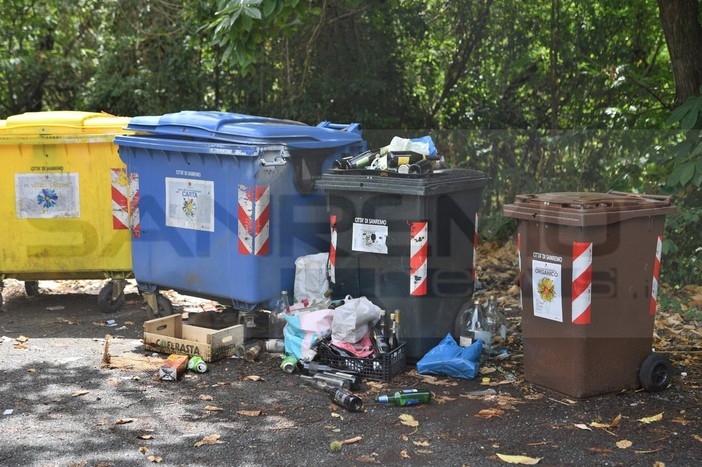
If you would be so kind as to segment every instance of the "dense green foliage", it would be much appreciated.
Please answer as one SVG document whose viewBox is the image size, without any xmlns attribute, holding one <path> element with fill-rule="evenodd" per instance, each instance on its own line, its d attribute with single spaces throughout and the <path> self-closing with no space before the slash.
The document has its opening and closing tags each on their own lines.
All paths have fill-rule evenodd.
<svg viewBox="0 0 702 467">
<path fill-rule="evenodd" d="M 393 135 L 416 136 L 430 133 L 449 165 L 481 169 L 491 177 L 485 196 L 483 236 L 505 238 L 515 225 L 500 215 L 501 205 L 523 192 L 615 190 L 675 195 L 678 213 L 668 217 L 665 278 L 679 283 L 702 282 L 699 264 L 702 237 L 697 227 L 702 211 L 702 149 L 699 132 L 702 122 L 702 96 L 693 96 L 677 109 L 671 61 L 655 3 L 647 0 L 519 2 L 504 0 L 334 0 L 153 0 L 46 0 L 42 2 L 3 0 L 0 21 L 0 118 L 26 111 L 66 109 L 99 110 L 122 115 L 160 114 L 187 109 L 214 109 L 296 119 L 313 124 L 323 120 L 363 123 L 370 146 L 385 145 Z"/>
</svg>

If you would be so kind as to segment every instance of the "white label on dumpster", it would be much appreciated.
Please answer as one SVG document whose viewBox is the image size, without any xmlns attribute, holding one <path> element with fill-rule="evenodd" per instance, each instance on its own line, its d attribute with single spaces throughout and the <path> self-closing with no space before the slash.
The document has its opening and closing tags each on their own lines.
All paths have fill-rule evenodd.
<svg viewBox="0 0 702 467">
<path fill-rule="evenodd" d="M 352 250 L 355 251 L 384 254 L 388 253 L 386 242 L 388 235 L 387 220 L 363 218 L 357 217 L 353 223 L 352 240 Z"/>
<path fill-rule="evenodd" d="M 214 232 L 214 181 L 185 179 L 166 177 L 166 226 Z"/>
<path fill-rule="evenodd" d="M 546 319 L 563 322 L 563 312 L 561 282 L 561 265 L 549 262 L 533 260 L 532 265 L 533 307 L 535 316 L 541 317 Z"/>
<path fill-rule="evenodd" d="M 17 173 L 15 177 L 16 218 L 80 218 L 79 173 L 47 173 L 43 174 Z"/>
</svg>

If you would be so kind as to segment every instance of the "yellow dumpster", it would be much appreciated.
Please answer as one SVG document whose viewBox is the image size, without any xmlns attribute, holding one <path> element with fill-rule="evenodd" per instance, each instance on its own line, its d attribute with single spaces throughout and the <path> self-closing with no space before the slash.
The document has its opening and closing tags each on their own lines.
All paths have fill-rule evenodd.
<svg viewBox="0 0 702 467">
<path fill-rule="evenodd" d="M 93 279 L 106 278 L 110 280 L 99 293 L 98 304 L 103 311 L 116 311 L 124 304 L 123 286 L 132 271 L 129 222 L 129 185 L 125 166 L 120 159 L 113 141 L 115 135 L 134 133 L 124 130 L 130 119 L 101 113 L 72 111 L 26 113 L 12 116 L 0 122 L 0 232 L 0 292 L 3 279 L 12 278 L 25 281 L 25 289 L 29 295 L 38 293 L 38 280 Z"/>
</svg>

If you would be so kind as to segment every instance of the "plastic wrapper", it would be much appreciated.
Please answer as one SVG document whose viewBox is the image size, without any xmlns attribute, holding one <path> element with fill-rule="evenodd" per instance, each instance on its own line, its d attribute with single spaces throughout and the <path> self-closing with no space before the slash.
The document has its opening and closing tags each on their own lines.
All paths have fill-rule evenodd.
<svg viewBox="0 0 702 467">
<path fill-rule="evenodd" d="M 481 352 L 482 350 L 482 341 L 478 340 L 469 346 L 464 348 L 459 346 L 451 334 L 448 334 L 439 344 L 427 352 L 421 360 L 416 365 L 418 374 L 439 375 L 468 379 L 475 379 L 479 373 Z"/>
</svg>

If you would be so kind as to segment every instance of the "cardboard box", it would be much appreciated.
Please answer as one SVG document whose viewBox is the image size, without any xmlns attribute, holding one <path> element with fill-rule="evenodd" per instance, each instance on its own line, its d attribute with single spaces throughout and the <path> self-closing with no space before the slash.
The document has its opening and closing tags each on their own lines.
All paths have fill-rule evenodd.
<svg viewBox="0 0 702 467">
<path fill-rule="evenodd" d="M 174 354 L 169 356 L 159 370 L 159 379 L 166 381 L 177 381 L 187 368 L 189 359 L 188 355 L 182 355 Z"/>
<path fill-rule="evenodd" d="M 208 362 L 215 361 L 233 355 L 236 347 L 244 343 L 244 325 L 237 325 L 218 330 L 183 324 L 181 313 L 172 315 L 144 322 L 144 349 L 162 353 L 177 354 L 184 354 L 190 356 L 198 355 Z"/>
</svg>

